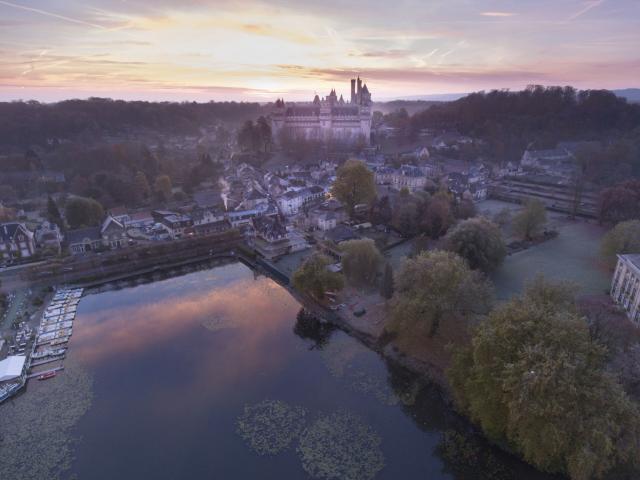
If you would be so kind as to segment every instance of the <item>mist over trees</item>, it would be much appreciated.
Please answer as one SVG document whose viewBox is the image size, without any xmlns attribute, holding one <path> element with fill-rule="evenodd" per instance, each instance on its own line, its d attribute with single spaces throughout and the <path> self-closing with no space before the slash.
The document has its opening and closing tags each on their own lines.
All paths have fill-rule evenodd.
<svg viewBox="0 0 640 480">
<path fill-rule="evenodd" d="M 34 101 L 0 102 L 0 145 L 11 146 L 27 146 L 33 144 L 45 145 L 50 139 L 69 139 L 87 132 L 102 134 L 120 133 L 131 128 L 143 128 L 162 132 L 178 134 L 196 134 L 200 126 L 221 120 L 238 122 L 256 116 L 260 109 L 259 103 L 229 102 L 211 102 L 207 103 L 185 102 L 181 103 L 171 102 L 124 101 L 105 98 L 91 98 L 87 100 L 69 100 L 51 104 L 47 104 Z"/>
<path fill-rule="evenodd" d="M 524 90 L 515 92 L 502 90 L 473 93 L 456 101 L 437 104 L 410 117 L 404 112 L 393 114 L 392 124 L 406 131 L 407 135 L 415 138 L 422 128 L 454 129 L 463 134 L 481 138 L 487 141 L 487 153 L 498 161 L 508 161 L 521 156 L 524 149 L 533 142 L 539 148 L 553 148 L 557 142 L 569 139 L 582 140 L 615 140 L 627 145 L 630 152 L 626 159 L 635 175 L 640 175 L 640 160 L 637 150 L 640 145 L 640 104 L 631 104 L 607 90 L 591 90 L 579 91 L 572 87 L 554 87 L 530 86 Z"/>
</svg>

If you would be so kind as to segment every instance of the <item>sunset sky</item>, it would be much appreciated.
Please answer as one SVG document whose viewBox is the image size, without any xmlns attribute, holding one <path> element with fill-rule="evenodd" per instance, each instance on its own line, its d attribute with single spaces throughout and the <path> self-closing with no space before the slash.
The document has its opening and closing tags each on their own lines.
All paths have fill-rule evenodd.
<svg viewBox="0 0 640 480">
<path fill-rule="evenodd" d="M 268 101 L 282 96 L 289 100 L 308 99 L 316 91 L 324 96 L 332 88 L 348 97 L 348 79 L 358 73 L 367 82 L 374 100 L 499 88 L 520 89 L 531 83 L 550 85 L 573 85 L 579 88 L 613 88 L 640 87 L 640 0 L 525 0 L 509 1 L 441 0 L 349 1 L 269 0 L 233 1 L 164 0 L 146 1 L 109 0 L 67 1 L 58 0 L 0 1 L 0 100 L 35 99 L 43 101 L 100 96 L 128 99 L 171 100 L 245 100 Z"/>
</svg>

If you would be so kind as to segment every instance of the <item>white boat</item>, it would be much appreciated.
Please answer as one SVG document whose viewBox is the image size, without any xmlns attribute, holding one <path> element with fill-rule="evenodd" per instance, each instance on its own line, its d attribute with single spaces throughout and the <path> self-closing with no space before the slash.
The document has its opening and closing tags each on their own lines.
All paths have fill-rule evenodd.
<svg viewBox="0 0 640 480">
<path fill-rule="evenodd" d="M 64 322 L 60 322 L 48 325 L 40 328 L 40 332 L 41 334 L 55 331 L 66 328 L 70 328 L 73 326 L 73 322 L 69 321 L 62 321 Z"/>
<path fill-rule="evenodd" d="M 31 357 L 33 359 L 42 359 L 51 356 L 51 357 L 58 356 L 65 354 L 66 350 L 66 348 L 59 348 L 57 349 L 49 349 L 38 352 L 33 353 Z"/>
<path fill-rule="evenodd" d="M 55 331 L 43 333 L 39 336 L 38 341 L 40 343 L 48 342 L 59 338 L 68 337 L 72 335 L 72 328 L 65 328 L 67 329 L 62 329 Z"/>
</svg>

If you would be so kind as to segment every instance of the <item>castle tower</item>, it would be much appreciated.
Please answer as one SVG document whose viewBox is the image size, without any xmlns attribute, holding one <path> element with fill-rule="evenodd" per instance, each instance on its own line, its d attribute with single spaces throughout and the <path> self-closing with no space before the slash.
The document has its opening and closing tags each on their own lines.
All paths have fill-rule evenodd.
<svg viewBox="0 0 640 480">
<path fill-rule="evenodd" d="M 355 79 L 351 79 L 351 103 L 356 103 L 356 98 L 355 85 L 356 81 Z"/>
<path fill-rule="evenodd" d="M 356 91 L 357 99 L 357 103 L 360 104 L 362 99 L 362 95 L 361 97 L 362 91 L 362 81 L 358 75 L 357 82 L 357 93 Z"/>
</svg>

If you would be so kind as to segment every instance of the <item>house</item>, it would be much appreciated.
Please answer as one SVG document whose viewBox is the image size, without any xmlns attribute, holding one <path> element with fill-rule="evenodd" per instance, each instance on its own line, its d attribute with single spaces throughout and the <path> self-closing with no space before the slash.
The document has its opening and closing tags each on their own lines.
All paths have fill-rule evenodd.
<svg viewBox="0 0 640 480">
<path fill-rule="evenodd" d="M 130 221 L 130 216 L 127 210 L 124 206 L 119 206 L 109 209 L 107 212 L 108 215 L 112 217 L 116 220 L 123 225 L 125 225 Z"/>
<path fill-rule="evenodd" d="M 193 233 L 199 235 L 205 235 L 213 233 L 225 231 L 231 228 L 231 223 L 227 220 L 224 212 L 208 209 L 196 208 L 191 213 L 191 217 L 193 225 L 187 230 L 187 233 Z"/>
<path fill-rule="evenodd" d="M 141 212 L 130 213 L 128 221 L 125 222 L 125 228 L 132 228 L 145 229 L 151 227 L 155 223 L 152 215 L 150 211 L 139 211 Z"/>
<path fill-rule="evenodd" d="M 103 243 L 103 245 L 111 249 L 121 248 L 127 246 L 127 236 L 124 224 L 117 220 L 112 216 L 108 216 L 103 223 L 101 227 L 100 232 Z"/>
<path fill-rule="evenodd" d="M 57 254 L 61 253 L 61 248 L 63 237 L 59 227 L 54 223 L 48 221 L 43 223 L 35 230 L 35 238 L 37 247 L 43 249 L 56 252 Z"/>
<path fill-rule="evenodd" d="M 0 259 L 3 263 L 31 257 L 35 254 L 36 247 L 35 246 L 34 235 L 24 224 L 15 222 L 9 222 L 0 224 Z"/>
<path fill-rule="evenodd" d="M 278 208 L 285 215 L 296 215 L 305 206 L 313 202 L 322 200 L 325 196 L 325 192 L 323 188 L 319 186 L 313 186 L 295 191 L 288 191 L 277 199 Z"/>
<path fill-rule="evenodd" d="M 378 167 L 375 172 L 375 179 L 377 184 L 384 185 L 390 185 L 399 190 L 405 188 L 412 190 L 416 190 L 424 188 L 427 183 L 427 173 L 420 167 L 409 165 L 402 165 L 398 170 L 388 166 Z"/>
<path fill-rule="evenodd" d="M 326 231 L 334 229 L 337 225 L 337 216 L 332 212 L 326 212 L 322 211 L 318 215 L 314 216 L 315 224 L 314 226 L 319 230 Z"/>
<path fill-rule="evenodd" d="M 438 136 L 433 140 L 432 145 L 435 149 L 440 150 L 451 148 L 451 149 L 458 150 L 461 145 L 472 144 L 474 139 L 460 134 L 456 132 L 447 132 Z"/>
<path fill-rule="evenodd" d="M 254 248 L 264 257 L 268 259 L 272 259 L 286 254 L 290 251 L 291 247 L 287 230 L 278 217 L 257 217 L 252 220 L 255 233 L 253 241 Z"/>
<path fill-rule="evenodd" d="M 170 238 L 173 239 L 181 238 L 185 232 L 185 230 L 192 226 L 192 221 L 190 217 L 186 215 L 176 213 L 174 214 L 166 215 L 161 218 L 159 223 L 164 226 L 168 233 Z"/>
<path fill-rule="evenodd" d="M 66 240 L 70 253 L 76 255 L 102 249 L 103 245 L 100 227 L 89 227 L 67 231 Z"/>
<path fill-rule="evenodd" d="M 558 175 L 566 177 L 571 177 L 575 172 L 577 168 L 574 154 L 565 148 L 554 148 L 556 149 L 538 150 L 531 150 L 527 149 L 523 154 L 520 164 L 523 169 L 532 170 L 546 173 L 550 175 Z"/>
<path fill-rule="evenodd" d="M 628 317 L 636 326 L 640 326 L 640 253 L 635 254 L 619 254 L 617 264 L 613 277 L 611 291 L 611 295 L 613 299 L 626 313 Z"/>
<path fill-rule="evenodd" d="M 263 204 L 267 204 L 269 200 L 267 196 L 256 189 L 253 189 L 245 195 L 244 199 L 242 203 L 242 207 L 249 209 L 255 208 L 259 205 Z"/>
</svg>

